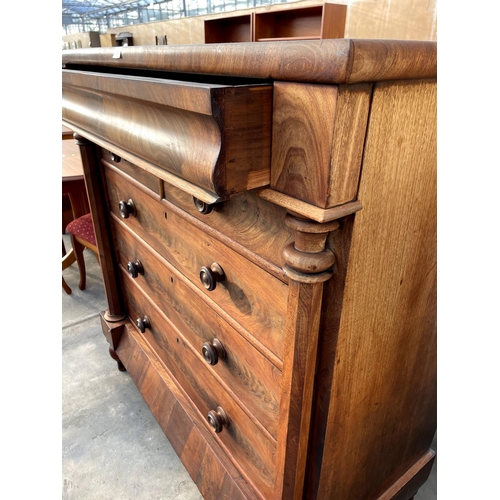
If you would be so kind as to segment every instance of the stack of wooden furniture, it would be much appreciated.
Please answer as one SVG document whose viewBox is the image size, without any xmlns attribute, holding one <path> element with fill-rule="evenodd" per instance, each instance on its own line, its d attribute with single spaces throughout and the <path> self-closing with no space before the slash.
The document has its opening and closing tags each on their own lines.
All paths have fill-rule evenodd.
<svg viewBox="0 0 500 500">
<path fill-rule="evenodd" d="M 313 40 L 339 38 L 344 36 L 347 9 L 346 5 L 326 3 L 321 5 L 301 6 L 296 8 L 276 9 L 266 12 L 252 12 L 230 15 L 225 14 L 215 18 L 205 19 L 204 23 L 205 35 L 205 43 L 259 42 L 267 41 L 304 40 Z"/>
<path fill-rule="evenodd" d="M 436 48 L 435 42 L 331 40 L 124 48 L 117 59 L 112 48 L 63 52 L 63 122 L 78 133 L 108 305 L 100 316 L 112 357 L 129 373 L 205 499 L 411 499 L 428 475 L 435 456 L 430 447 L 436 427 Z"/>
</svg>

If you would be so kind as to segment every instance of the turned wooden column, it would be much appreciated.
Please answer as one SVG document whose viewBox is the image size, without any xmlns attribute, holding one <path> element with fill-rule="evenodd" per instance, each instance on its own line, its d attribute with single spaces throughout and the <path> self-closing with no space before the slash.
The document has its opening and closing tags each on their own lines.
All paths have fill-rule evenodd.
<svg viewBox="0 0 500 500">
<path fill-rule="evenodd" d="M 108 215 L 109 211 L 105 203 L 106 198 L 103 178 L 97 148 L 93 143 L 75 132 L 74 136 L 79 147 L 83 166 L 84 175 L 99 255 L 99 259 L 103 277 L 103 282 L 108 308 L 104 314 L 104 318 L 109 322 L 119 322 L 125 318 L 123 300 L 118 283 L 118 270 L 113 243 L 111 239 L 112 234 Z"/>
<path fill-rule="evenodd" d="M 339 228 L 339 222 L 320 223 L 296 217 L 288 214 L 285 220 L 286 225 L 294 231 L 295 241 L 284 248 L 285 272 L 290 279 L 288 303 L 288 314 L 286 323 L 282 380 L 282 396 L 279 416 L 274 499 L 302 500 L 305 474 L 312 401 L 323 290 L 323 283 L 332 277 L 335 258 L 333 252 L 325 247 L 328 234 Z"/>
</svg>

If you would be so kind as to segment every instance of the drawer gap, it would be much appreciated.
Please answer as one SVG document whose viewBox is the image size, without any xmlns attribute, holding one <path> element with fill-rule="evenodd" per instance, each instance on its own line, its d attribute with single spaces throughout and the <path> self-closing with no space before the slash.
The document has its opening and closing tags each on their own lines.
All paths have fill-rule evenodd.
<svg viewBox="0 0 500 500">
<path fill-rule="evenodd" d="M 181 73 L 155 70 L 141 69 L 121 68 L 92 65 L 66 64 L 65 69 L 70 70 L 76 70 L 81 72 L 96 73 L 115 75 L 178 81 L 188 83 L 192 82 L 202 84 L 228 86 L 265 85 L 270 85 L 274 81 L 270 79 L 261 79 L 242 77 L 234 77 L 218 75 L 210 75 L 194 73 Z"/>
</svg>

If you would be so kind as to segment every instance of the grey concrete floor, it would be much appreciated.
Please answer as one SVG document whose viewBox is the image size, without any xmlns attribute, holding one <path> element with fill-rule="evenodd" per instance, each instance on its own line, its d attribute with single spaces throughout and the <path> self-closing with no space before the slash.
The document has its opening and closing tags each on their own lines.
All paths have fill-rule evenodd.
<svg viewBox="0 0 500 500">
<path fill-rule="evenodd" d="M 87 287 L 83 292 L 78 289 L 79 274 L 76 262 L 62 273 L 72 290 L 69 296 L 62 289 L 62 499 L 67 500 L 87 499 L 98 500 L 202 500 L 202 497 L 163 433 L 127 372 L 119 372 L 116 363 L 108 354 L 108 344 L 102 333 L 98 313 L 106 308 L 105 297 L 100 269 L 93 254 L 86 249 Z M 416 496 L 416 500 L 435 500 L 437 496 L 437 471 L 435 465 L 429 479 Z M 72 247 L 66 234 L 63 238 L 67 249 Z"/>
</svg>

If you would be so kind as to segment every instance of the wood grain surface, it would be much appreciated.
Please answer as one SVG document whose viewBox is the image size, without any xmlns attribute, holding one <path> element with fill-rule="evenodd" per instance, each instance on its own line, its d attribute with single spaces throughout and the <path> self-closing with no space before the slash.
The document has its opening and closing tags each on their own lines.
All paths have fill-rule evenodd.
<svg viewBox="0 0 500 500">
<path fill-rule="evenodd" d="M 118 204 L 120 200 L 134 199 L 137 210 L 137 217 L 131 217 L 125 220 L 127 226 L 159 253 L 220 307 L 233 317 L 237 322 L 280 359 L 282 355 L 282 344 L 287 304 L 288 286 L 217 240 L 213 235 L 207 234 L 177 213 L 172 211 L 150 192 L 130 182 L 107 167 L 106 172 L 111 211 L 119 218 Z M 199 274 L 202 266 L 210 267 L 215 261 L 221 266 L 225 274 L 225 280 L 220 282 L 213 291 L 208 291 L 201 285 Z"/>
<path fill-rule="evenodd" d="M 338 92 L 331 155 L 331 162 L 329 176 L 325 181 L 328 187 L 328 198 L 320 201 L 328 208 L 347 203 L 356 199 L 359 182 L 359 178 L 371 97 L 371 84 L 359 84 L 355 85 L 339 85 Z"/>
<path fill-rule="evenodd" d="M 102 161 L 113 166 L 115 168 L 119 170 L 129 177 L 134 179 L 148 188 L 156 194 L 160 195 L 162 191 L 162 181 L 156 176 L 145 170 L 122 158 L 120 158 L 118 162 L 112 159 L 112 153 L 105 149 L 101 149 Z"/>
<path fill-rule="evenodd" d="M 330 39 L 318 41 L 287 41 L 254 43 L 127 47 L 122 49 L 120 58 L 113 58 L 115 48 L 83 49 L 62 52 L 62 64 L 68 66 L 83 64 L 118 67 L 146 68 L 169 71 L 235 76 L 316 83 L 331 83 L 336 84 L 370 82 L 377 80 L 420 78 L 431 78 L 437 76 L 437 43 L 422 41 Z"/>
<path fill-rule="evenodd" d="M 99 255 L 99 261 L 102 273 L 104 289 L 108 308 L 106 312 L 106 318 L 111 321 L 121 321 L 125 316 L 125 312 L 118 272 L 118 267 L 114 251 L 114 242 L 112 241 L 109 214 L 107 207 L 107 188 L 100 161 L 100 152 L 98 147 L 82 136 L 76 135 L 77 143 L 79 145 L 88 197 Z"/>
<path fill-rule="evenodd" d="M 379 83 L 375 87 L 359 194 L 364 209 L 356 214 L 336 348 L 324 452 L 317 498 L 366 498 L 377 492 L 382 493 L 428 451 L 435 431 L 436 419 L 436 96 L 436 81 Z"/>
<path fill-rule="evenodd" d="M 221 449 L 207 423 L 202 419 L 185 394 L 176 384 L 168 370 L 157 358 L 143 337 L 131 325 L 125 328 L 117 353 L 162 429 L 169 438 L 171 444 L 203 496 L 207 500 L 252 500 L 262 498 L 243 479 L 239 471 Z"/>
<path fill-rule="evenodd" d="M 292 281 L 290 287 L 287 327 L 284 345 L 284 362 L 276 458 L 276 477 L 272 499 L 298 500 L 302 499 L 306 466 L 311 409 L 316 361 L 323 283 L 309 284 L 300 284 Z"/>
<path fill-rule="evenodd" d="M 80 75 L 65 90 L 65 124 L 97 144 L 82 141 L 82 155 L 97 232 L 109 307 L 102 325 L 113 350 L 112 357 L 124 365 L 206 499 L 320 500 L 409 500 L 426 479 L 435 455 L 430 448 L 436 424 L 436 43 L 415 41 L 336 39 L 329 40 L 122 48 L 120 58 L 112 59 L 113 48 L 69 51 L 62 58 L 69 74 L 105 65 L 118 76 L 117 95 L 100 76 Z M 200 345 L 217 337 L 227 349 L 227 361 L 209 366 L 200 351 Z M 161 83 L 138 74 L 138 70 L 185 73 L 166 97 Z M 225 277 L 209 292 L 200 281 L 201 266 L 221 265 Z M 216 435 L 207 420 L 207 413 L 221 405 L 229 416 L 229 426 Z M 264 86 L 220 88 L 222 76 L 259 78 Z M 263 159 L 273 146 L 272 189 L 265 187 L 267 171 L 257 156 L 261 137 Z M 132 323 L 115 322 L 125 311 L 131 320 L 149 316 L 151 325 L 141 335 Z M 144 260 L 145 274 L 133 280 L 124 268 L 134 259 Z M 266 116 L 247 121 L 244 110 L 262 100 Z M 212 203 L 222 200 L 208 215 L 197 212 L 191 196 Z M 190 82 L 190 73 L 215 77 L 209 91 Z M 134 200 L 137 212 L 125 220 L 120 217 L 118 202 Z M 202 162 L 191 169 L 176 157 L 180 150 Z M 222 168 L 209 171 L 202 159 L 215 153 Z M 269 88 L 270 79 L 275 87 L 274 104 L 256 89 Z M 106 152 L 101 162 L 99 145 L 122 158 L 121 163 Z M 180 149 L 164 141 L 186 141 Z M 170 170 L 159 168 L 167 157 Z"/>
<path fill-rule="evenodd" d="M 371 84 L 333 86 L 279 82 L 274 83 L 273 120 L 273 143 L 271 183 L 270 187 L 296 199 L 326 209 L 352 201 L 356 199 L 371 93 Z"/>
<path fill-rule="evenodd" d="M 90 130 L 117 147 L 126 148 L 129 152 L 153 165 L 152 172 L 165 180 L 165 171 L 218 197 L 227 197 L 232 194 L 269 184 L 272 87 L 267 85 L 229 87 L 215 84 L 184 82 L 154 78 L 63 71 L 63 118 L 75 128 Z M 127 113 L 126 121 L 120 116 L 125 108 Z"/>
<path fill-rule="evenodd" d="M 217 440 L 245 478 L 252 483 L 265 499 L 269 497 L 273 489 L 274 479 L 274 465 L 275 441 L 263 433 L 251 414 L 245 411 L 231 395 L 226 392 L 213 373 L 188 345 L 181 332 L 177 330 L 163 313 L 128 276 L 124 276 L 124 290 L 129 316 L 132 320 L 146 316 L 150 319 L 151 327 L 145 330 L 143 337 L 164 363 L 199 411 L 200 419 L 206 419 L 209 412 L 221 406 L 229 417 L 229 426 L 216 435 Z"/>
<path fill-rule="evenodd" d="M 329 177 L 331 148 L 333 138 L 334 120 L 338 90 L 336 86 L 275 82 L 274 87 L 273 112 L 273 140 L 271 188 L 306 202 L 324 207 L 328 194 L 328 183 L 324 180 Z"/>
<path fill-rule="evenodd" d="M 226 359 L 209 368 L 221 384 L 249 409 L 270 435 L 276 440 L 281 371 L 255 347 L 226 322 L 215 312 L 209 299 L 163 259 L 152 249 L 139 240 L 119 221 L 115 219 L 114 232 L 118 246 L 120 263 L 125 270 L 129 262 L 134 262 L 139 258 L 144 268 L 144 274 L 136 277 L 135 282 L 160 308 L 197 354 L 201 363 L 205 363 L 202 353 L 202 345 L 216 338 L 221 341 L 227 354 Z"/>
<path fill-rule="evenodd" d="M 218 232 L 217 238 L 224 241 L 229 245 L 233 242 L 238 244 L 238 251 L 244 254 L 251 260 L 255 259 L 255 255 L 259 256 L 266 262 L 261 264 L 271 273 L 282 280 L 286 280 L 283 270 L 282 248 L 292 240 L 292 231 L 283 224 L 286 213 L 285 209 L 262 198 L 257 190 L 242 193 L 216 205 L 210 214 L 201 214 L 194 205 L 192 196 L 185 192 L 165 182 L 163 196 L 172 206 L 180 208 L 211 228 Z M 272 267 L 265 264 L 270 263 Z"/>
</svg>

